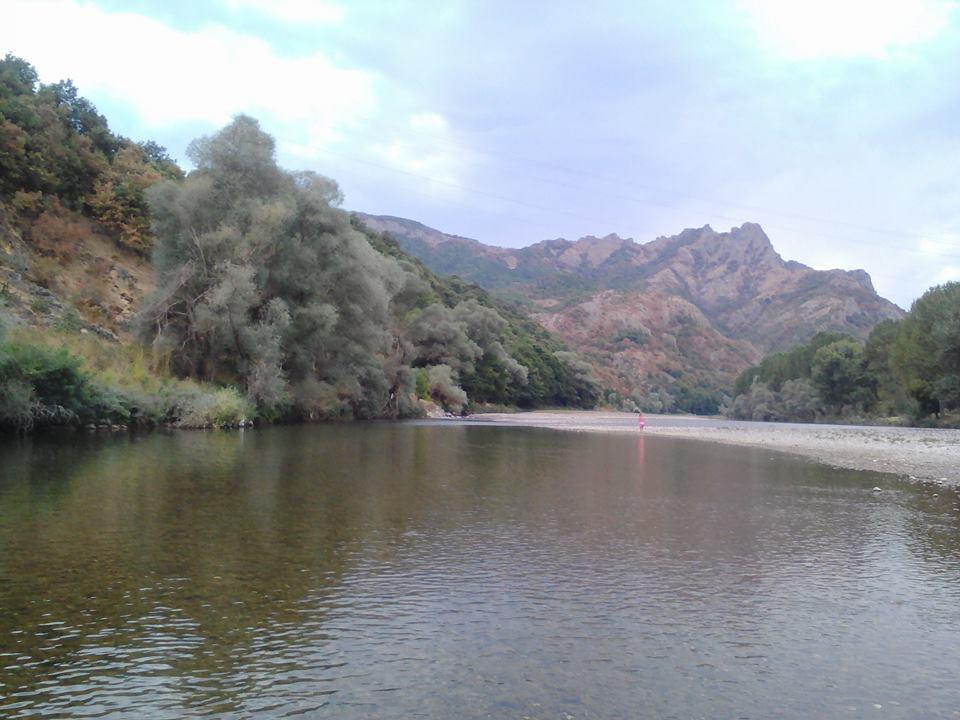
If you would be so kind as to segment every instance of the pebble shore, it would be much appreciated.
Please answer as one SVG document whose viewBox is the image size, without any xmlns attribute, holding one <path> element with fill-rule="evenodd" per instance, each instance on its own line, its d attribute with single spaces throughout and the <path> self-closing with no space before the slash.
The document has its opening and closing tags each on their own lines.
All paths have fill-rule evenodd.
<svg viewBox="0 0 960 720">
<path fill-rule="evenodd" d="M 722 419 L 685 416 L 647 415 L 644 433 L 653 436 L 687 438 L 738 446 L 757 447 L 794 454 L 836 467 L 892 474 L 913 482 L 926 482 L 960 487 L 960 430 L 730 421 Z M 626 413 L 591 411 L 547 411 L 543 412 L 495 413 L 471 416 L 474 421 L 502 426 L 506 425 L 547 428 L 569 431 L 594 432 L 638 433 L 637 415 Z"/>
</svg>

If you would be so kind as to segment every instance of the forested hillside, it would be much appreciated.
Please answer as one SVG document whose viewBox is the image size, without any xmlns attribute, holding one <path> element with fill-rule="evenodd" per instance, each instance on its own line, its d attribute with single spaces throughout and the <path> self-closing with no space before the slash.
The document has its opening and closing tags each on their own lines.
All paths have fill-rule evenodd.
<svg viewBox="0 0 960 720">
<path fill-rule="evenodd" d="M 8 55 L 0 64 L 0 326 L 0 426 L 23 429 L 43 424 L 234 424 L 255 417 L 281 419 L 409 416 L 437 406 L 457 413 L 471 404 L 591 407 L 600 393 L 587 365 L 519 312 L 466 283 L 442 280 L 386 239 L 357 225 L 338 206 L 343 197 L 334 181 L 312 172 L 289 172 L 276 165 L 273 141 L 252 118 L 240 116 L 217 134 L 196 140 L 188 150 L 194 169 L 186 176 L 159 146 L 120 138 L 69 81 L 42 86 L 29 63 Z M 137 372 L 123 373 L 126 363 L 136 365 Z"/>
</svg>

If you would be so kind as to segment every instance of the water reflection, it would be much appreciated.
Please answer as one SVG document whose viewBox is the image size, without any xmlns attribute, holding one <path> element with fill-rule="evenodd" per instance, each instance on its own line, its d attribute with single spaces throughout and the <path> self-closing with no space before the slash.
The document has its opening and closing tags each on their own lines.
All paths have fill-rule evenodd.
<svg viewBox="0 0 960 720">
<path fill-rule="evenodd" d="M 210 714 L 279 716 L 304 712 L 337 717 L 582 717 L 808 716 L 860 717 L 879 703 L 889 718 L 944 714 L 960 708 L 954 678 L 960 669 L 960 530 L 956 494 L 924 490 L 746 450 L 640 436 L 560 434 L 537 430 L 375 424 L 271 429 L 249 433 L 173 433 L 126 439 L 25 440 L 0 447 L 0 712 L 15 717 L 131 712 L 156 717 Z"/>
</svg>

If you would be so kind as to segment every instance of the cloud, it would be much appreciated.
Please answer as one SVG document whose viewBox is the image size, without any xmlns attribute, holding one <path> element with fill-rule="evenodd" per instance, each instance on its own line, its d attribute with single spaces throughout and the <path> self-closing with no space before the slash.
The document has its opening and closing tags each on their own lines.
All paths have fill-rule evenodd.
<svg viewBox="0 0 960 720">
<path fill-rule="evenodd" d="M 0 52 L 11 51 L 36 65 L 44 83 L 72 78 L 84 96 L 132 110 L 144 135 L 175 132 L 180 128 L 195 135 L 199 126 L 212 130 L 228 122 L 232 116 L 243 111 L 260 119 L 268 132 L 275 135 L 284 161 L 301 167 L 327 165 L 341 149 L 340 160 L 351 174 L 381 175 L 383 184 L 410 185 L 434 195 L 455 193 L 462 166 L 462 150 L 448 147 L 452 137 L 449 123 L 441 114 L 417 108 L 418 100 L 376 72 L 335 64 L 323 50 L 298 57 L 283 56 L 262 38 L 213 24 L 186 32 L 141 14 L 107 11 L 76 0 L 12 0 L 4 6 L 4 22 L 0 27 Z M 343 15 L 330 3 L 224 0 L 232 7 L 253 9 L 290 21 L 339 21 Z"/>
<path fill-rule="evenodd" d="M 4 4 L 4 21 L 0 27 L 0 47 L 33 62 L 46 82 L 71 77 L 84 95 L 105 97 L 130 105 L 147 129 L 186 123 L 222 125 L 238 112 L 246 112 L 288 126 L 298 125 L 315 142 L 335 136 L 338 130 L 357 122 L 376 108 L 376 76 L 366 71 L 339 67 L 320 51 L 301 57 L 281 57 L 262 39 L 232 31 L 222 26 L 209 26 L 186 32 L 138 14 L 109 12 L 76 1 L 12 0 Z"/>
<path fill-rule="evenodd" d="M 445 118 L 441 115 L 437 113 L 420 113 L 410 117 L 409 122 L 410 127 L 415 130 L 438 131 L 442 131 L 448 129 L 448 124 Z"/>
<path fill-rule="evenodd" d="M 960 265 L 949 265 L 942 267 L 934 281 L 935 284 L 941 284 L 952 281 L 960 281 Z"/>
<path fill-rule="evenodd" d="M 382 168 L 392 171 L 393 176 L 389 182 L 417 186 L 417 191 L 436 197 L 457 197 L 466 190 L 461 185 L 466 168 L 467 148 L 459 144 L 447 120 L 441 114 L 433 112 L 422 112 L 410 115 L 405 124 L 387 128 L 382 138 L 366 147 L 372 162 L 382 164 Z"/>
<path fill-rule="evenodd" d="M 335 24 L 343 21 L 346 11 L 344 6 L 320 0 L 224 0 L 224 5 L 228 8 L 234 10 L 251 10 L 284 23 L 307 24 L 315 25 L 324 24 Z"/>
<path fill-rule="evenodd" d="M 945 27 L 955 6 L 948 0 L 742 0 L 740 4 L 763 44 L 776 53 L 792 59 L 813 59 L 835 57 L 884 57 L 893 50 L 931 39 Z"/>
<path fill-rule="evenodd" d="M 917 243 L 918 250 L 923 254 L 936 257 L 960 257 L 960 235 L 953 232 L 928 232 L 922 235 Z"/>
</svg>

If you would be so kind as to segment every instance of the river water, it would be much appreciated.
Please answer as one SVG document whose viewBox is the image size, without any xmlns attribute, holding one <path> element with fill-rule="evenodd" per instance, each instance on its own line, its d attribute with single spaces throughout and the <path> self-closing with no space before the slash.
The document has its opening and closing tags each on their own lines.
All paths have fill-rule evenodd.
<svg viewBox="0 0 960 720">
<path fill-rule="evenodd" d="M 533 429 L 386 423 L 287 427 L 233 433 L 175 432 L 131 438 L 37 438 L 0 444 L 0 717 L 320 717 L 343 718 L 960 718 L 960 501 L 954 492 L 913 487 L 875 475 L 835 470 L 769 453 L 666 438 L 565 433 Z"/>
</svg>

